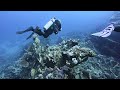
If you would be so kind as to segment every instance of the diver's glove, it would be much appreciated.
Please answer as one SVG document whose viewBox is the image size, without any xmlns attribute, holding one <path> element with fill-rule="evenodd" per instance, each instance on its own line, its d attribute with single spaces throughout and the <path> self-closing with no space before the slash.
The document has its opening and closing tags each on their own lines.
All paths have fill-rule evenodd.
<svg viewBox="0 0 120 90">
<path fill-rule="evenodd" d="M 114 31 L 115 28 L 113 24 L 111 24 L 108 26 L 103 30 L 99 32 L 91 34 L 91 35 L 101 37 L 107 37 L 111 35 L 112 31 Z"/>
</svg>

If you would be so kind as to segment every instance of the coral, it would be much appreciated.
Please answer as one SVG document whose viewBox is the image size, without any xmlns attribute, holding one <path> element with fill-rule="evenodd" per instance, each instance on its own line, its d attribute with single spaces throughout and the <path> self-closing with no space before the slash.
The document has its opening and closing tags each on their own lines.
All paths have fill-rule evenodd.
<svg viewBox="0 0 120 90">
<path fill-rule="evenodd" d="M 82 56 L 87 57 L 89 57 L 94 56 L 92 51 L 89 49 L 85 49 L 80 47 L 78 43 L 78 40 L 68 39 L 70 40 L 64 40 L 58 45 L 51 46 L 47 45 L 48 46 L 42 46 L 40 43 L 40 41 L 37 35 L 34 35 L 33 37 L 33 41 L 34 41 L 32 45 L 28 47 L 28 48 L 24 54 L 18 61 L 17 63 L 21 66 L 21 69 L 24 69 L 21 71 L 21 75 L 20 77 L 22 78 L 22 75 L 25 75 L 23 78 L 27 78 L 26 77 L 24 70 L 27 70 L 29 76 L 28 77 L 28 78 L 35 79 L 60 79 L 75 78 L 75 77 L 71 72 L 72 68 L 77 65 L 80 64 L 81 61 L 83 61 L 82 58 L 83 60 Z"/>
<path fill-rule="evenodd" d="M 40 45 L 40 41 L 37 34 L 34 34 L 33 37 L 34 43 L 33 43 L 36 47 Z"/>
<path fill-rule="evenodd" d="M 31 70 L 31 77 L 34 78 L 36 73 L 36 71 L 33 67 Z"/>
<path fill-rule="evenodd" d="M 68 40 L 64 40 L 59 44 L 62 48 L 64 50 L 69 49 L 74 46 L 79 44 L 78 41 L 79 43 L 79 39 L 75 40 L 70 39 Z"/>
<path fill-rule="evenodd" d="M 28 67 L 29 65 L 29 64 L 26 60 L 22 60 L 19 62 L 22 67 Z"/>
<path fill-rule="evenodd" d="M 109 58 L 99 54 L 98 56 L 91 48 L 87 48 L 81 45 L 81 41 L 80 43 L 78 39 L 70 39 L 62 40 L 58 45 L 54 45 L 50 46 L 50 45 L 43 46 L 40 41 L 37 35 L 34 35 L 33 38 L 33 42 L 25 51 L 25 52 L 22 57 L 18 59 L 16 66 L 5 68 L 6 72 L 1 74 L 0 78 L 9 78 L 36 79 L 90 79 L 109 78 L 119 78 L 120 76 L 120 72 L 119 74 L 120 69 L 120 65 L 115 61 L 114 62 L 114 58 L 110 57 Z"/>
<path fill-rule="evenodd" d="M 80 46 L 76 46 L 78 45 L 74 46 L 66 51 L 66 52 L 63 53 L 63 57 L 67 62 L 68 63 L 73 67 L 75 65 L 80 64 L 80 63 L 85 61 L 88 60 L 88 57 L 94 57 L 96 55 L 91 49 L 85 48 L 80 48 Z"/>
</svg>

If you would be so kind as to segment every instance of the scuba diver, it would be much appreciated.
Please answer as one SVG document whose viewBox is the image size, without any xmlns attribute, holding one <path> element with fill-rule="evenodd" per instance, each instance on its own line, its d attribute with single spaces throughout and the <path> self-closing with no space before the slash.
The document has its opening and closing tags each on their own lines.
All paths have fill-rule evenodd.
<svg viewBox="0 0 120 90">
<path fill-rule="evenodd" d="M 106 37 L 110 36 L 113 31 L 118 32 L 120 32 L 120 23 L 118 22 L 111 22 L 113 23 L 109 23 L 111 24 L 109 25 L 103 30 L 99 32 L 91 34 L 91 35 L 101 37 Z"/>
<path fill-rule="evenodd" d="M 61 29 L 61 24 L 60 20 L 59 20 L 55 18 L 51 18 L 50 21 L 48 21 L 46 25 L 43 27 L 43 33 L 41 30 L 38 26 L 36 26 L 35 30 L 32 26 L 27 29 L 23 31 L 19 31 L 15 33 L 18 34 L 22 34 L 26 32 L 32 31 L 32 33 L 27 39 L 31 38 L 34 33 L 38 34 L 40 36 L 44 36 L 42 37 L 46 38 L 53 33 L 58 34 L 59 30 L 60 32 L 62 28 Z"/>
</svg>

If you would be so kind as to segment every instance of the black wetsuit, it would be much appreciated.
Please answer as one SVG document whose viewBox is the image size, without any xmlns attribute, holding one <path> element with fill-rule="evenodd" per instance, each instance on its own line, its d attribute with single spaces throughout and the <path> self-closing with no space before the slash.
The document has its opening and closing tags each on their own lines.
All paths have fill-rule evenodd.
<svg viewBox="0 0 120 90">
<path fill-rule="evenodd" d="M 44 28 L 43 33 L 41 30 L 38 26 L 34 29 L 33 27 L 29 27 L 29 28 L 23 31 L 18 31 L 17 34 L 21 34 L 29 31 L 33 31 L 33 32 L 27 39 L 31 38 L 34 33 L 36 33 L 40 36 L 44 36 L 42 37 L 46 38 L 53 33 L 57 34 L 59 30 L 60 32 L 61 28 L 61 23 L 57 20 L 56 19 L 52 26 L 48 29 L 46 31 Z"/>
</svg>

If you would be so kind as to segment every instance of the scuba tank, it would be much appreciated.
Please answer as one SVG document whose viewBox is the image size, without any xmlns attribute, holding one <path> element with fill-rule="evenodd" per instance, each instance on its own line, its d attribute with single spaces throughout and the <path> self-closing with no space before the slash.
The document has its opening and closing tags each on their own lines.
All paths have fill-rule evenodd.
<svg viewBox="0 0 120 90">
<path fill-rule="evenodd" d="M 45 29 L 43 30 L 48 30 L 53 24 L 55 22 L 55 18 L 51 18 L 53 19 L 50 19 L 49 23 L 48 21 L 47 23 L 43 28 Z"/>
</svg>

